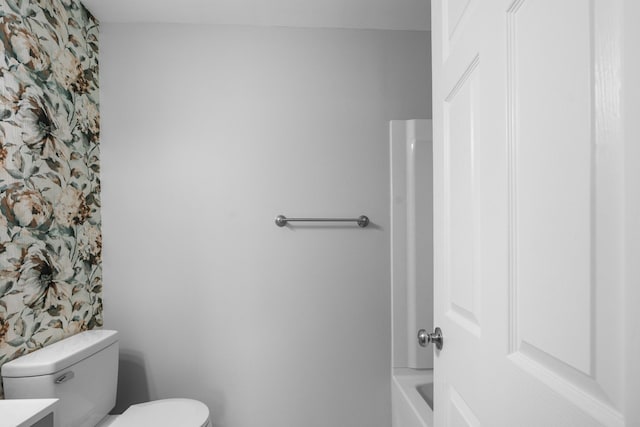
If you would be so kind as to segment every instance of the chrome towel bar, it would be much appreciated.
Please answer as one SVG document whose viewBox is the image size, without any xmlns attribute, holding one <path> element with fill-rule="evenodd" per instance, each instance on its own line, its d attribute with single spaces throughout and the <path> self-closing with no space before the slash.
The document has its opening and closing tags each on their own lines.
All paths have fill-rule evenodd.
<svg viewBox="0 0 640 427">
<path fill-rule="evenodd" d="M 358 226 L 362 228 L 366 227 L 370 223 L 368 216 L 362 215 L 357 218 L 288 218 L 283 215 L 278 215 L 275 219 L 275 224 L 279 227 L 284 227 L 289 222 L 356 222 Z"/>
</svg>

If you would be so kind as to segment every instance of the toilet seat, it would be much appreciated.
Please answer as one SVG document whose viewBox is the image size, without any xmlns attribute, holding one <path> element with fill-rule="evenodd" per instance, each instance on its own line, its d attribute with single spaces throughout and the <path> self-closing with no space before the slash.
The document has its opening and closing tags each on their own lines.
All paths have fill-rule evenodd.
<svg viewBox="0 0 640 427">
<path fill-rule="evenodd" d="M 137 427 L 144 426 L 167 427 L 205 427 L 210 426 L 209 417 L 209 408 L 204 404 L 196 400 L 175 398 L 177 399 L 163 399 L 130 406 L 123 414 L 117 417 L 110 427 Z"/>
</svg>

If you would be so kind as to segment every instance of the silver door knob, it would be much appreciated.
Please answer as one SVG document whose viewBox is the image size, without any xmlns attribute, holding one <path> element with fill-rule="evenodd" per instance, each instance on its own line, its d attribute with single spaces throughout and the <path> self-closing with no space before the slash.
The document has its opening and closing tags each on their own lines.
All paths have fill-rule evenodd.
<svg viewBox="0 0 640 427">
<path fill-rule="evenodd" d="M 425 347 L 430 343 L 434 344 L 438 350 L 441 350 L 443 346 L 443 341 L 444 341 L 441 329 L 438 327 L 436 327 L 433 333 L 428 333 L 423 329 L 419 330 L 417 336 L 418 342 L 420 346 Z"/>
</svg>

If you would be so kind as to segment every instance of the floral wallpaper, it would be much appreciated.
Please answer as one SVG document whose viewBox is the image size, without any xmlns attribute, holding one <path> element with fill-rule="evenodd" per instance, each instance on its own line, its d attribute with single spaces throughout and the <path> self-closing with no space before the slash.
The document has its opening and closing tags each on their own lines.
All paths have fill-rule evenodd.
<svg viewBox="0 0 640 427">
<path fill-rule="evenodd" d="M 8 361 L 83 330 L 102 326 L 101 220 L 100 215 L 98 73 L 98 23 L 78 0 L 0 0 L 0 365 Z"/>
</svg>

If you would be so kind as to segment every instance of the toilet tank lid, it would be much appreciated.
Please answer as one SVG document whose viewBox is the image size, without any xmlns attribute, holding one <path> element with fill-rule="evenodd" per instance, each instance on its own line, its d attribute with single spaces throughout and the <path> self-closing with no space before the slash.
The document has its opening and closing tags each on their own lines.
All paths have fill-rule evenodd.
<svg viewBox="0 0 640 427">
<path fill-rule="evenodd" d="M 54 374 L 102 350 L 118 341 L 118 332 L 110 330 L 92 330 L 82 332 L 35 351 L 31 353 L 13 360 L 3 365 L 1 371 L 2 377 L 12 378 L 37 376 Z"/>
</svg>

